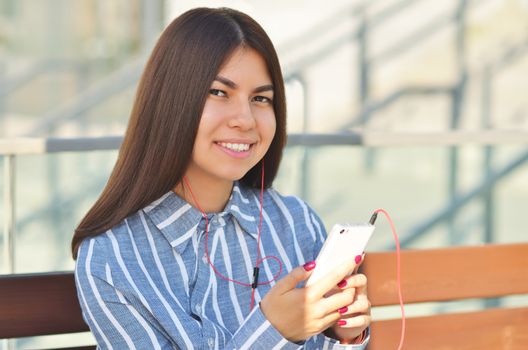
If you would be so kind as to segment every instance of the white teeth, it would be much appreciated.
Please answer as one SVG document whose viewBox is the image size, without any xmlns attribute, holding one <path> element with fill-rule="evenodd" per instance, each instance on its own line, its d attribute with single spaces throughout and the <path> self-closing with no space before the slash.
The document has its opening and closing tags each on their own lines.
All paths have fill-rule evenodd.
<svg viewBox="0 0 528 350">
<path fill-rule="evenodd" d="M 221 146 L 237 152 L 241 152 L 249 150 L 250 146 L 250 144 L 238 143 L 229 143 L 219 142 L 218 144 Z"/>
</svg>

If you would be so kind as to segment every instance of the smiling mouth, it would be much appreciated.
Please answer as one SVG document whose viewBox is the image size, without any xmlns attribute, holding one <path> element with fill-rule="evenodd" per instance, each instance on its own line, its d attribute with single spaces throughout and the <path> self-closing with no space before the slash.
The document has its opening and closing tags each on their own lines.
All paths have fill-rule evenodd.
<svg viewBox="0 0 528 350">
<path fill-rule="evenodd" d="M 225 148 L 235 152 L 245 152 L 249 150 L 252 145 L 253 144 L 245 143 L 233 143 L 217 142 L 217 144 Z"/>
</svg>

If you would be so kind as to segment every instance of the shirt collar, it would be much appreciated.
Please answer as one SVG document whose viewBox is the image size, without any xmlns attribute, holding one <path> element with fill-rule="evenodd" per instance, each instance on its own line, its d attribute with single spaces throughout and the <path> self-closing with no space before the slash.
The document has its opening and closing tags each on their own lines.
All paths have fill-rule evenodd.
<svg viewBox="0 0 528 350">
<path fill-rule="evenodd" d="M 178 253 L 182 254 L 188 243 L 192 240 L 192 236 L 199 230 L 205 230 L 205 220 L 200 211 L 192 206 L 187 202 L 172 191 L 170 191 L 143 209 L 146 214 Z M 211 227 L 224 224 L 229 218 L 229 216 L 233 216 L 244 232 L 256 239 L 258 235 L 259 213 L 259 208 L 258 195 L 253 190 L 246 187 L 235 181 L 230 198 L 223 211 L 216 213 L 208 214 L 210 233 L 212 232 Z M 218 221 L 214 222 L 215 217 Z"/>
</svg>

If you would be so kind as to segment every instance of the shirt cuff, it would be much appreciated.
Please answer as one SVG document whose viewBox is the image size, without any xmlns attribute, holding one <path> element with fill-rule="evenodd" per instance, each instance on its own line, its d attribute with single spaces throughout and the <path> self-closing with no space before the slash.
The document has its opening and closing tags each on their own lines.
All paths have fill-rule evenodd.
<svg viewBox="0 0 528 350">
<path fill-rule="evenodd" d="M 367 332 L 362 343 L 358 344 L 341 344 L 338 340 L 328 337 L 321 333 L 317 336 L 312 338 L 315 343 L 315 349 L 348 350 L 361 350 L 365 349 L 370 339 L 370 328 L 367 328 Z"/>
<path fill-rule="evenodd" d="M 253 311 L 248 316 L 241 327 L 237 331 L 233 337 L 232 341 L 235 349 L 257 349 L 268 350 L 275 349 L 294 350 L 301 349 L 305 343 L 294 343 L 283 337 L 265 317 L 262 312 L 258 304 Z"/>
</svg>

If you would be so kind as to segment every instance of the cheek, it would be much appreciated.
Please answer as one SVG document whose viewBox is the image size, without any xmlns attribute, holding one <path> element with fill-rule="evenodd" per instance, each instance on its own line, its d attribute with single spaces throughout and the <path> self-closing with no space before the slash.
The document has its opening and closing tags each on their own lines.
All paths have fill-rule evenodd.
<svg viewBox="0 0 528 350">
<path fill-rule="evenodd" d="M 201 116 L 198 128 L 197 133 L 195 144 L 198 143 L 209 143 L 209 140 L 215 131 L 223 122 L 222 116 L 224 115 L 223 110 L 214 104 L 209 101 L 207 101 Z"/>
<path fill-rule="evenodd" d="M 215 128 L 220 124 L 224 122 L 225 117 L 229 111 L 225 103 L 220 103 L 211 99 L 207 99 L 203 109 L 200 121 L 199 130 L 204 129 L 211 130 Z"/>
<path fill-rule="evenodd" d="M 266 138 L 266 140 L 269 144 L 273 140 L 276 130 L 276 121 L 275 116 L 276 115 L 272 114 L 271 115 L 266 117 L 261 128 L 263 136 L 263 138 Z"/>
</svg>

